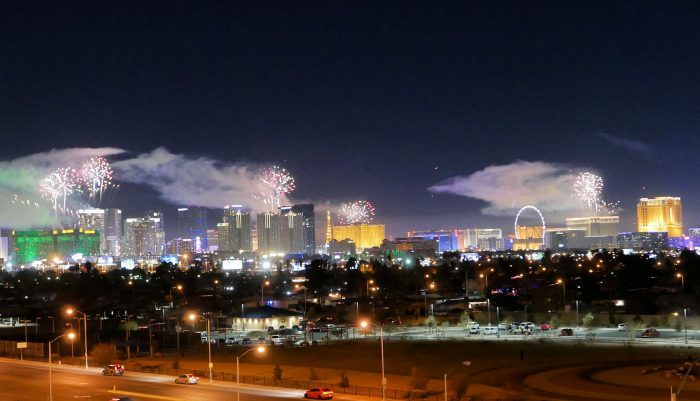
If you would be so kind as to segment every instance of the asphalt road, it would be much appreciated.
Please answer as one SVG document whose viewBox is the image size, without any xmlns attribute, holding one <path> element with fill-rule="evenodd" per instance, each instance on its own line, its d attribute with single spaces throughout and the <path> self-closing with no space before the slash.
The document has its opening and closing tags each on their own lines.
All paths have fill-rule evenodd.
<svg viewBox="0 0 700 401">
<path fill-rule="evenodd" d="M 235 384 L 227 383 L 219 383 L 209 384 L 207 379 L 203 379 L 198 385 L 174 384 L 174 377 L 127 372 L 123 377 L 102 376 L 100 368 L 85 368 L 53 365 L 53 401 L 96 401 L 109 400 L 113 397 L 128 396 L 137 401 L 155 400 L 180 401 L 202 401 L 235 400 L 236 394 Z M 49 399 L 49 372 L 48 365 L 44 363 L 24 362 L 0 359 L 0 401 L 44 401 Z M 260 401 L 273 399 L 281 401 L 303 399 L 303 391 L 268 387 L 244 385 L 241 389 L 241 401 Z M 339 396 L 335 399 L 358 401 L 357 397 L 343 397 Z M 109 392 L 116 387 L 116 392 Z"/>
</svg>

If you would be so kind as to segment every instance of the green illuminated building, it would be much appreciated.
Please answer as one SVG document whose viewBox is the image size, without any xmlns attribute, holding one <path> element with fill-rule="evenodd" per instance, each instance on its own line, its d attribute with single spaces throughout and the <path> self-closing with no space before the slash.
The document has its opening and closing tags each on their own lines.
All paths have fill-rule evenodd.
<svg viewBox="0 0 700 401">
<path fill-rule="evenodd" d="M 66 230 L 32 230 L 12 231 L 12 238 L 13 247 L 12 258 L 15 264 L 19 264 L 45 260 L 52 261 L 56 259 L 64 260 L 75 254 L 81 254 L 85 256 L 98 256 L 100 251 L 100 234 L 94 230 L 72 229 Z"/>
</svg>

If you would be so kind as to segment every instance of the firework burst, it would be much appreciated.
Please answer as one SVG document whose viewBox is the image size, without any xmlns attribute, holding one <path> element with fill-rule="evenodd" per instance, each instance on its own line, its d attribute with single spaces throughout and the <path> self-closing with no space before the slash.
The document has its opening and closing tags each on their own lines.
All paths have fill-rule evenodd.
<svg viewBox="0 0 700 401">
<path fill-rule="evenodd" d="M 73 168 L 59 168 L 43 179 L 40 185 L 40 191 L 44 197 L 50 200 L 56 213 L 60 210 L 65 211 L 66 209 L 67 198 L 77 190 L 79 181 L 77 173 Z M 62 207 L 58 200 L 62 200 Z"/>
<path fill-rule="evenodd" d="M 80 178 L 82 186 L 82 190 L 89 200 L 100 203 L 104 192 L 112 186 L 112 176 L 113 172 L 111 167 L 107 160 L 101 157 L 93 157 L 88 160 L 81 166 L 80 173 Z"/>
<path fill-rule="evenodd" d="M 272 207 L 280 207 L 280 198 L 294 191 L 295 187 L 295 181 L 293 176 L 283 168 L 276 166 L 272 166 L 262 172 L 261 179 L 267 190 L 263 195 L 265 203 L 270 205 Z"/>
<path fill-rule="evenodd" d="M 367 201 L 356 201 L 356 202 L 343 203 L 339 212 L 339 217 L 343 224 L 369 224 L 373 219 L 375 214 L 375 210 L 372 204 Z"/>
<path fill-rule="evenodd" d="M 612 214 L 619 208 L 619 202 L 607 202 L 602 199 L 602 192 L 604 187 L 603 178 L 590 172 L 584 172 L 578 174 L 575 179 L 573 185 L 573 197 L 579 200 L 586 210 L 593 213 L 598 214 L 602 211 L 606 211 Z"/>
</svg>

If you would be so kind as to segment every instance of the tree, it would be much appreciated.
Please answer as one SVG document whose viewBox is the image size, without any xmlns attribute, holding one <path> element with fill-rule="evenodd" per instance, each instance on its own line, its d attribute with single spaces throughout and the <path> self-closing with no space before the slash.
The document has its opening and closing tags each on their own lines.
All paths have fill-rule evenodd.
<svg viewBox="0 0 700 401">
<path fill-rule="evenodd" d="M 593 328 L 593 325 L 595 318 L 591 313 L 588 313 L 583 317 L 582 322 L 584 328 L 589 329 L 589 330 Z"/>
<path fill-rule="evenodd" d="M 280 365 L 278 363 L 273 370 L 273 378 L 276 380 L 280 380 L 282 379 L 283 371 Z"/>
</svg>

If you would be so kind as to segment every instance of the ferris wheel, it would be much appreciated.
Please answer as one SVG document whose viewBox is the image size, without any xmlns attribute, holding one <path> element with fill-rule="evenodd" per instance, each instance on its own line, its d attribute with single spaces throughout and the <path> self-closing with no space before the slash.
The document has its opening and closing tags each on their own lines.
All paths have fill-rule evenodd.
<svg viewBox="0 0 700 401">
<path fill-rule="evenodd" d="M 519 237 L 518 222 L 520 217 L 523 212 L 529 209 L 533 210 L 537 213 L 540 218 L 542 227 L 542 245 L 546 247 L 545 240 L 545 233 L 546 225 L 544 217 L 539 209 L 532 205 L 524 205 L 518 212 L 515 219 L 514 224 L 514 228 L 516 240 L 525 239 Z"/>
</svg>

